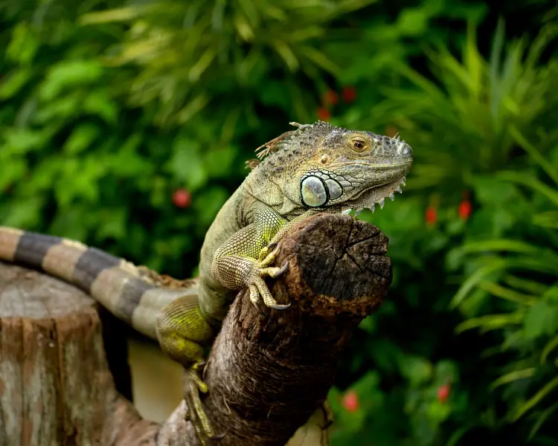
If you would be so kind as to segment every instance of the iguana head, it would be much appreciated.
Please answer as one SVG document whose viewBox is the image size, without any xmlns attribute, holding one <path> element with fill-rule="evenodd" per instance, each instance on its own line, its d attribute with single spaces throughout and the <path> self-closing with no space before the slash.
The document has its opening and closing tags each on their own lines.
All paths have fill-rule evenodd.
<svg viewBox="0 0 558 446">
<path fill-rule="evenodd" d="M 412 165 L 412 151 L 409 145 L 397 137 L 393 138 L 364 131 L 355 131 L 333 126 L 324 122 L 318 122 L 310 125 L 295 124 L 299 129 L 284 134 L 266 144 L 266 149 L 259 153 L 259 157 L 265 157 L 258 167 L 265 176 L 267 180 L 275 184 L 290 203 L 292 208 L 312 208 L 332 212 L 345 212 L 352 208 L 358 211 L 369 207 L 373 212 L 376 203 L 382 208 L 387 197 L 393 200 L 395 192 L 401 192 L 401 186 L 405 186 L 405 177 Z"/>
</svg>

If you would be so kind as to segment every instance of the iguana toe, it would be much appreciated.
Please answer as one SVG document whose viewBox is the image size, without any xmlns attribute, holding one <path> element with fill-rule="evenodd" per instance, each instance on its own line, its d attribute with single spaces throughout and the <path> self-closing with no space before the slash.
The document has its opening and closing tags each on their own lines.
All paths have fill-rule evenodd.
<svg viewBox="0 0 558 446">
<path fill-rule="evenodd" d="M 202 380 L 198 374 L 200 364 L 196 363 L 186 371 L 183 393 L 188 409 L 185 419 L 191 421 L 193 425 L 200 443 L 202 446 L 206 446 L 211 439 L 221 439 L 225 434 L 216 435 L 206 413 L 200 398 L 200 393 L 207 393 L 208 389 L 206 384 Z"/>
<path fill-rule="evenodd" d="M 252 283 L 248 286 L 250 293 L 250 299 L 257 308 L 260 298 L 266 306 L 275 309 L 284 309 L 289 308 L 290 304 L 285 305 L 277 303 L 262 277 L 268 275 L 272 277 L 276 277 L 284 272 L 288 266 L 286 263 L 282 268 L 270 268 L 260 269 L 258 274 L 252 279 Z"/>
<path fill-rule="evenodd" d="M 271 274 L 270 273 L 270 277 L 274 278 L 278 278 L 279 277 L 287 271 L 289 264 L 287 260 L 281 268 L 276 268 L 278 269 Z"/>
<path fill-rule="evenodd" d="M 268 266 L 274 262 L 278 253 L 279 253 L 280 248 L 276 242 L 275 244 L 262 248 L 258 256 L 259 266 L 263 268 Z M 273 246 L 274 248 L 272 252 L 269 252 L 269 246 Z"/>
</svg>

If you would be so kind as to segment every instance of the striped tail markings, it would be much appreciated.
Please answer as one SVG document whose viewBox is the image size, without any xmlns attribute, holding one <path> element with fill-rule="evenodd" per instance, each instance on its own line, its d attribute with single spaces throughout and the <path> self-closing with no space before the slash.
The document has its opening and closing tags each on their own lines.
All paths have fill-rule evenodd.
<svg viewBox="0 0 558 446">
<path fill-rule="evenodd" d="M 154 285 L 142 278 L 138 269 L 132 264 L 98 249 L 88 247 L 82 243 L 58 237 L 17 230 L 10 228 L 0 227 L 0 260 L 5 260 L 44 271 L 52 276 L 60 278 L 75 285 L 92 296 L 113 314 L 147 336 L 156 339 L 156 316 L 162 307 L 178 297 L 186 295 L 197 294 L 197 287 L 178 289 L 168 289 Z"/>
</svg>

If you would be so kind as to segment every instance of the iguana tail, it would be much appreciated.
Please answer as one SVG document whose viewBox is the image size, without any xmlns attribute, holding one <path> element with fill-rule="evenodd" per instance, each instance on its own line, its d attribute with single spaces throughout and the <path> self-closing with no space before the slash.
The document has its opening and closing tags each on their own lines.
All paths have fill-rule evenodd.
<svg viewBox="0 0 558 446">
<path fill-rule="evenodd" d="M 197 294 L 197 285 L 193 282 L 186 288 L 171 289 L 163 287 L 153 281 L 145 271 L 124 260 L 97 249 L 88 247 L 78 242 L 62 238 L 34 233 L 0 226 L 0 260 L 41 270 L 52 276 L 62 279 L 76 286 L 91 296 L 113 314 L 140 332 L 156 340 L 156 320 L 161 308 L 181 296 Z"/>
</svg>

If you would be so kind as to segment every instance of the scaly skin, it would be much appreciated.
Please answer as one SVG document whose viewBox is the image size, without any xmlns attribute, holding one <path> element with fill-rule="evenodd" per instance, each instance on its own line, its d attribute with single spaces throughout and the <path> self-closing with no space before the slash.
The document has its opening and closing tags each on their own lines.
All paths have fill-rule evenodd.
<svg viewBox="0 0 558 446">
<path fill-rule="evenodd" d="M 264 160 L 249 162 L 253 169 L 242 184 L 223 206 L 207 233 L 201 252 L 200 275 L 196 281 L 175 281 L 74 241 L 8 228 L 0 228 L 0 259 L 36 268 L 74 284 L 88 293 L 115 315 L 146 335 L 157 339 L 165 352 L 188 370 L 183 393 L 189 409 L 188 416 L 192 421 L 202 444 L 216 436 L 205 414 L 199 393 L 208 391 L 199 375 L 204 359 L 204 347 L 210 344 L 238 290 L 248 287 L 252 303 L 279 309 L 288 308 L 288 303 L 276 303 L 265 282 L 264 277 L 278 277 L 289 265 L 273 266 L 276 253 L 274 249 L 291 225 L 318 212 L 342 213 L 354 208 L 357 214 L 365 208 L 383 207 L 385 199 L 401 189 L 412 163 L 411 148 L 403 141 L 362 131 L 352 131 L 319 122 L 311 125 L 294 124 L 298 130 L 287 132 L 266 144 L 258 156 Z"/>
<path fill-rule="evenodd" d="M 242 184 L 221 209 L 206 235 L 201 255 L 198 297 L 199 308 L 184 304 L 173 304 L 163 311 L 159 323 L 159 340 L 162 347 L 169 355 L 190 369 L 192 383 L 186 387 L 185 397 L 191 410 L 190 414 L 200 438 L 216 436 L 203 410 L 198 391 L 206 392 L 207 388 L 196 374 L 203 360 L 201 347 L 194 347 L 196 341 L 189 325 L 196 323 L 196 338 L 211 338 L 212 327 L 218 328 L 238 290 L 248 287 L 252 302 L 257 305 L 261 302 L 268 307 L 285 310 L 289 304 L 277 304 L 264 281 L 265 276 L 278 277 L 288 266 L 272 267 L 276 255 L 271 249 L 293 224 L 318 212 L 342 213 L 354 208 L 358 213 L 364 208 L 374 209 L 375 204 L 384 205 L 384 199 L 399 191 L 412 164 L 412 150 L 404 141 L 361 131 L 352 131 L 319 122 L 312 125 L 296 125 L 298 129 L 284 134 L 267 144 L 260 156 L 264 160 L 256 164 Z"/>
</svg>

